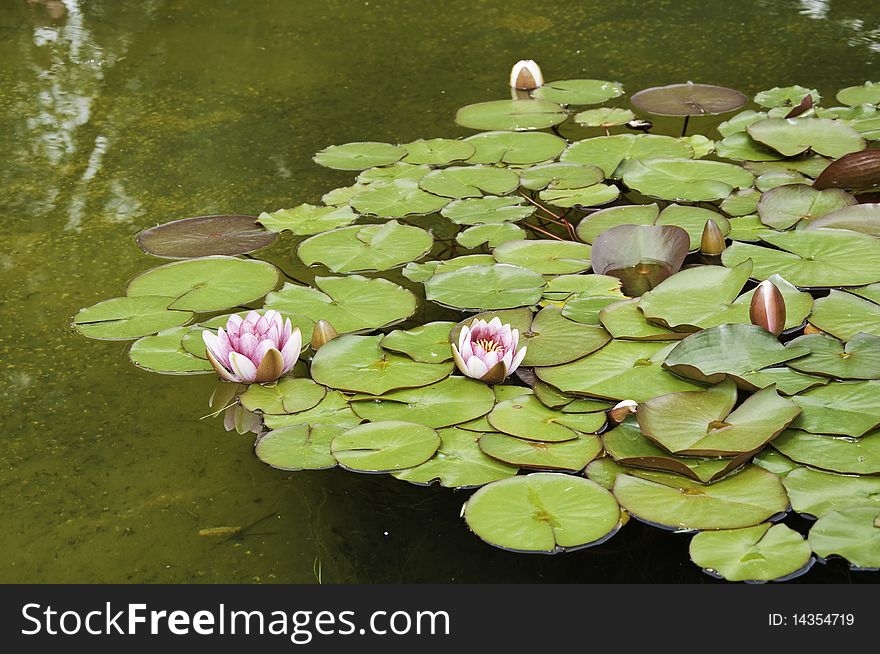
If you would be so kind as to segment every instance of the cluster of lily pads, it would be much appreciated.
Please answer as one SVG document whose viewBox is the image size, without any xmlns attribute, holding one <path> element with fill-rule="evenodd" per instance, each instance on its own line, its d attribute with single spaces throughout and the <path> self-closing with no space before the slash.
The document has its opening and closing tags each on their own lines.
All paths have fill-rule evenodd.
<svg viewBox="0 0 880 654">
<path fill-rule="evenodd" d="M 473 490 L 461 513 L 468 527 L 487 543 L 513 551 L 553 553 L 599 544 L 633 518 L 677 532 L 693 532 L 691 559 L 712 574 L 737 582 L 789 579 L 830 556 L 842 557 L 855 569 L 880 569 L 880 208 L 872 191 L 880 182 L 880 150 L 869 147 L 880 135 L 880 83 L 846 88 L 825 108 L 816 90 L 795 86 L 759 92 L 748 110 L 746 97 L 733 89 L 690 83 L 642 90 L 625 103 L 621 84 L 597 80 L 547 82 L 535 71 L 530 83 L 507 99 L 472 104 L 457 111 L 456 123 L 477 132 L 463 139 L 435 138 L 400 144 L 365 142 L 328 146 L 314 157 L 320 166 L 357 172 L 356 181 L 311 203 L 251 216 L 204 216 L 159 225 L 138 234 L 137 242 L 148 254 L 176 260 L 138 275 L 120 296 L 81 310 L 72 320 L 77 331 L 91 338 L 134 341 L 128 355 L 142 369 L 165 374 L 219 373 L 226 379 L 211 402 L 233 428 L 257 433 L 256 456 L 282 470 L 343 469 L 392 475 L 405 482 Z M 459 350 L 477 319 L 506 326 L 526 350 L 522 359 L 473 375 Z M 654 134 L 648 115 L 693 117 L 739 111 L 717 126 L 719 137 Z M 299 281 L 252 254 L 280 237 L 292 245 L 301 264 L 316 269 L 314 283 Z M 281 339 L 271 361 L 247 356 L 268 333 Z M 787 520 L 795 512 L 813 522 Z"/>
</svg>

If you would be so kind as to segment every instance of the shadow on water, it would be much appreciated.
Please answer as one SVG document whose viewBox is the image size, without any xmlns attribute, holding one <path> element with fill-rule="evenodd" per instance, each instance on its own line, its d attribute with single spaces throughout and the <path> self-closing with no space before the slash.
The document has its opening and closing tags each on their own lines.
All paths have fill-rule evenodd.
<svg viewBox="0 0 880 654">
<path fill-rule="evenodd" d="M 11 0 L 0 5 L 0 201 L 5 225 L 0 235 L 0 425 L 0 497 L 5 533 L 0 545 L 0 582 L 471 582 L 480 581 L 715 582 L 688 562 L 687 536 L 665 533 L 633 521 L 614 538 L 595 548 L 560 556 L 518 555 L 491 548 L 470 534 L 457 514 L 466 494 L 340 471 L 291 474 L 270 469 L 253 457 L 251 437 L 225 432 L 219 420 L 202 420 L 213 379 L 151 376 L 128 363 L 125 344 L 88 341 L 70 332 L 68 319 L 77 309 L 120 292 L 127 279 L 157 263 L 135 249 L 130 237 L 143 227 L 189 215 L 260 212 L 317 200 L 329 189 L 350 183 L 351 175 L 317 167 L 311 154 L 330 143 L 463 135 L 451 118 L 457 106 L 506 95 L 505 78 L 513 60 L 534 56 L 552 79 L 581 76 L 621 80 L 628 90 L 689 79 L 734 86 L 746 92 L 793 83 L 812 85 L 825 93 L 875 77 L 880 48 L 880 9 L 856 0 L 809 0 L 679 3 L 671 0 L 555 3 L 538 15 L 533 2 L 450 2 L 414 7 L 405 0 L 304 3 L 168 0 L 123 3 L 110 0 Z M 802 581 L 848 581 L 851 574 L 840 561 L 816 566 Z M 289 244 L 271 250 L 272 260 L 290 260 Z"/>
</svg>

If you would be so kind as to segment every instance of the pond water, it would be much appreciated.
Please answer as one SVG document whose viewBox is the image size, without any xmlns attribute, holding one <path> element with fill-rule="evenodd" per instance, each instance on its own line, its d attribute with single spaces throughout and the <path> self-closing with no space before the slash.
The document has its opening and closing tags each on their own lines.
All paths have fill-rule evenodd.
<svg viewBox="0 0 880 654">
<path fill-rule="evenodd" d="M 0 199 L 4 224 L 0 237 L 0 421 L 0 494 L 5 535 L 0 540 L 0 582 L 712 582 L 687 559 L 688 538 L 631 522 L 616 538 L 589 550 L 554 557 L 517 555 L 491 548 L 469 533 L 457 513 L 467 494 L 413 486 L 388 477 L 333 471 L 292 474 L 270 469 L 253 456 L 252 437 L 225 432 L 217 419 L 204 419 L 214 377 L 167 377 L 139 371 L 127 361 L 126 344 L 85 340 L 68 327 L 75 310 L 119 293 L 127 280 L 159 262 L 138 251 L 130 237 L 146 226 L 192 215 L 215 213 L 252 214 L 319 200 L 324 191 L 351 183 L 351 174 L 318 167 L 310 157 L 327 144 L 363 140 L 403 142 L 421 137 L 466 135 L 451 119 L 458 106 L 506 96 L 509 65 L 525 56 L 538 59 L 549 79 L 589 77 L 622 81 L 629 93 L 646 86 L 691 80 L 733 86 L 750 95 L 764 88 L 800 83 L 830 95 L 839 88 L 877 78 L 880 61 L 880 6 L 859 0 L 560 1 L 546 4 L 542 14 L 527 0 L 418 3 L 385 0 L 316 2 L 155 0 L 4 0 L 0 5 Z M 852 573 L 838 561 L 814 567 L 801 581 L 872 581 L 876 575 Z M 270 250 L 268 258 L 291 270 L 289 241 Z M 205 537 L 198 531 L 218 527 L 243 527 L 235 537 Z"/>
</svg>

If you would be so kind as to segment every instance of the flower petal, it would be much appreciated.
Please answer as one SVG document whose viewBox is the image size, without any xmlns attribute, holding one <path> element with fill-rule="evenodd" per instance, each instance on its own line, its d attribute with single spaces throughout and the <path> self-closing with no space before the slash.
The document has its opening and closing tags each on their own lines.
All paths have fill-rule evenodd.
<svg viewBox="0 0 880 654">
<path fill-rule="evenodd" d="M 458 350 L 455 345 L 451 345 L 453 359 L 456 365 L 461 372 L 466 375 L 470 377 L 470 373 L 468 369 L 467 365 Z"/>
<path fill-rule="evenodd" d="M 288 372 L 296 364 L 302 348 L 302 338 L 300 329 L 296 328 L 281 350 L 281 352 L 284 362 L 284 373 Z"/>
<path fill-rule="evenodd" d="M 206 349 L 207 358 L 214 369 L 223 380 L 231 382 L 241 382 L 242 380 L 228 370 L 215 358 L 210 349 Z"/>
<path fill-rule="evenodd" d="M 508 369 L 509 374 L 514 372 L 518 368 L 526 354 L 527 350 L 527 346 L 523 346 L 517 353 Z"/>
<path fill-rule="evenodd" d="M 254 381 L 258 383 L 264 383 L 277 380 L 283 374 L 284 368 L 284 360 L 280 351 L 272 345 L 265 353 L 255 371 L 254 377 Z"/>
<path fill-rule="evenodd" d="M 482 378 L 488 370 L 485 364 L 478 357 L 474 356 L 467 361 L 468 376 L 478 379 Z"/>
<path fill-rule="evenodd" d="M 255 379 L 257 368 L 253 362 L 246 356 L 237 352 L 230 353 L 230 364 L 235 375 L 238 375 L 240 381 L 244 383 L 253 383 Z"/>
</svg>

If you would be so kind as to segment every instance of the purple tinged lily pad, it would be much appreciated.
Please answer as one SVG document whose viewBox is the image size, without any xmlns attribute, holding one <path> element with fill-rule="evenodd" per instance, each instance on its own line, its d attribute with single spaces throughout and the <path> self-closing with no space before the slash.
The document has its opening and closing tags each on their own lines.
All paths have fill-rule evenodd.
<svg viewBox="0 0 880 654">
<path fill-rule="evenodd" d="M 161 258 L 176 259 L 185 259 L 216 255 L 232 256 L 252 252 L 268 246 L 274 242 L 278 235 L 268 231 L 257 223 L 255 217 L 242 215 L 209 215 L 178 220 L 156 226 L 140 232 L 136 237 L 137 244 L 145 252 Z"/>
</svg>

